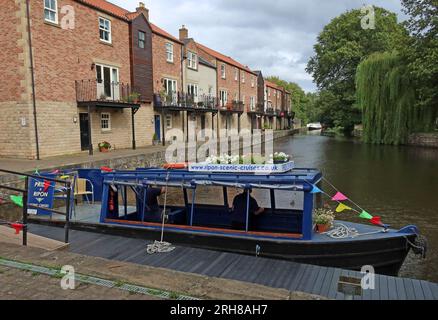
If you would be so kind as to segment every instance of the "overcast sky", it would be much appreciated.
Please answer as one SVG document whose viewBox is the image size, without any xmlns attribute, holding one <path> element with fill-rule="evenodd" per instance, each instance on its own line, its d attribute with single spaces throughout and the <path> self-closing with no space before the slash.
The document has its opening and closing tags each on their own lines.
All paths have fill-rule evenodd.
<svg viewBox="0 0 438 320">
<path fill-rule="evenodd" d="M 150 19 L 155 24 L 178 37 L 178 29 L 184 24 L 189 30 L 189 37 L 193 37 L 197 41 L 233 58 L 254 70 L 262 70 L 265 76 L 276 75 L 286 80 L 297 82 L 305 91 L 315 91 L 315 86 L 310 75 L 306 73 L 305 68 L 309 57 L 313 55 L 313 48 L 318 34 L 331 19 L 350 9 L 359 8 L 364 5 L 377 5 L 399 14 L 399 19 L 403 19 L 400 0 L 142 0 L 150 11 Z M 109 0 L 133 12 L 138 5 L 138 0 Z"/>
</svg>

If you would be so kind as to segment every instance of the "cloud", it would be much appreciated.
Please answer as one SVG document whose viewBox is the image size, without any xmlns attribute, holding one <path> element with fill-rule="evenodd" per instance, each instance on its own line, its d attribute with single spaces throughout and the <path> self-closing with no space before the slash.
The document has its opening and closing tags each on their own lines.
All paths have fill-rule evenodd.
<svg viewBox="0 0 438 320">
<path fill-rule="evenodd" d="M 313 49 L 317 36 L 324 26 L 333 18 L 348 10 L 362 7 L 365 4 L 376 5 L 398 13 L 400 18 L 404 18 L 399 0 L 372 0 L 365 2 L 361 0 L 205 0 L 201 1 L 187 0 L 145 0 L 145 5 L 149 8 L 151 21 L 176 36 L 181 25 L 186 25 L 189 30 L 189 36 L 202 43 L 235 59 L 254 70 L 262 70 L 265 76 L 276 75 L 286 80 L 296 82 L 307 91 L 317 90 L 310 75 L 305 72 L 306 63 L 313 53 Z M 110 0 L 114 3 L 133 11 L 138 4 L 137 0 Z"/>
</svg>

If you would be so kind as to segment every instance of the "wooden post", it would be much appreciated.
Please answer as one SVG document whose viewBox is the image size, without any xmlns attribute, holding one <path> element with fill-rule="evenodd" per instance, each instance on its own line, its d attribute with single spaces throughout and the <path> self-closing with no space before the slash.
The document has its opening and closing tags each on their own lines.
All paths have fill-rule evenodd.
<svg viewBox="0 0 438 320">
<path fill-rule="evenodd" d="M 27 246 L 27 232 L 28 228 L 27 225 L 28 221 L 27 216 L 28 218 L 28 211 L 27 213 L 28 207 L 28 195 L 29 181 L 29 177 L 26 176 L 24 181 L 25 185 L 23 195 L 23 215 L 22 219 L 23 223 L 23 231 L 22 229 L 23 235 L 22 242 L 23 246 Z"/>
</svg>

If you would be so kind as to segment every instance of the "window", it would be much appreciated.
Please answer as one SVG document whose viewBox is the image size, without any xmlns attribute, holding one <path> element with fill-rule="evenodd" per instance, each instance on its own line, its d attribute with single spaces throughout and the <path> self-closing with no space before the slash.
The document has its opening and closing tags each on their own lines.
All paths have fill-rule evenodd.
<svg viewBox="0 0 438 320">
<path fill-rule="evenodd" d="M 138 47 L 144 49 L 145 47 L 145 33 L 141 31 L 139 31 L 138 34 Z"/>
<path fill-rule="evenodd" d="M 169 62 L 173 63 L 174 61 L 174 48 L 172 43 L 166 43 L 166 48 L 167 62 Z"/>
<path fill-rule="evenodd" d="M 188 67 L 192 69 L 197 69 L 197 56 L 196 54 L 189 51 L 188 54 Z"/>
<path fill-rule="evenodd" d="M 246 73 L 242 72 L 242 83 L 245 83 L 245 74 Z"/>
<path fill-rule="evenodd" d="M 99 18 L 99 26 L 100 36 L 100 40 L 104 42 L 111 43 L 111 21 L 107 19 L 100 17 Z"/>
<path fill-rule="evenodd" d="M 57 25 L 58 21 L 58 15 L 57 4 L 57 0 L 44 0 L 44 12 L 45 20 L 49 22 L 56 23 Z"/>
<path fill-rule="evenodd" d="M 253 97 L 250 97 L 250 105 L 251 109 L 254 109 L 255 107 L 255 97 L 251 96 Z"/>
<path fill-rule="evenodd" d="M 238 70 L 239 69 L 235 68 L 235 81 L 238 81 L 239 76 L 238 75 Z"/>
<path fill-rule="evenodd" d="M 246 101 L 245 97 L 246 98 L 244 94 L 242 98 L 242 103 L 245 104 L 245 99 Z"/>
<path fill-rule="evenodd" d="M 271 95 L 271 91 L 272 90 L 268 89 L 268 94 L 269 98 Z"/>
<path fill-rule="evenodd" d="M 198 95 L 198 85 L 192 84 L 188 84 L 188 94 L 193 97 L 196 98 Z"/>
<path fill-rule="evenodd" d="M 228 96 L 227 91 L 223 90 L 220 90 L 220 101 L 222 106 L 226 105 L 227 104 L 227 100 Z"/>
<path fill-rule="evenodd" d="M 97 92 L 97 98 L 101 100 L 105 100 L 105 99 L 109 98 L 117 100 L 120 98 L 119 75 L 118 69 L 114 67 L 97 64 L 96 65 Z"/>
<path fill-rule="evenodd" d="M 253 75 L 251 78 L 251 87 L 254 88 L 255 86 L 255 78 Z"/>
<path fill-rule="evenodd" d="M 221 75 L 222 79 L 226 79 L 226 69 L 224 64 L 222 64 L 221 67 Z"/>
<path fill-rule="evenodd" d="M 111 118 L 110 113 L 101 113 L 101 130 L 104 131 L 110 131 L 111 129 Z"/>
<path fill-rule="evenodd" d="M 168 129 L 172 129 L 173 125 L 172 122 L 173 118 L 172 120 L 172 115 L 166 115 L 165 124 L 166 122 L 166 128 Z"/>
</svg>

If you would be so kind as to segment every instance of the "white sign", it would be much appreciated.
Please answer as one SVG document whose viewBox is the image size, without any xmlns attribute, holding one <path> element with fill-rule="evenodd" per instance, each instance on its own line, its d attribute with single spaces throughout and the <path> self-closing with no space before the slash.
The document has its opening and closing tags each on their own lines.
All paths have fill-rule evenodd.
<svg viewBox="0 0 438 320">
<path fill-rule="evenodd" d="M 204 172 L 227 173 L 284 173 L 292 170 L 296 167 L 293 161 L 285 163 L 281 164 L 222 164 L 200 163 L 193 163 L 189 164 L 189 171 L 194 172 Z"/>
</svg>

